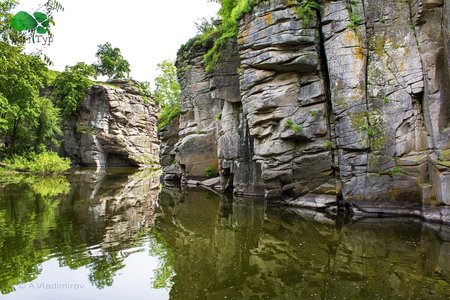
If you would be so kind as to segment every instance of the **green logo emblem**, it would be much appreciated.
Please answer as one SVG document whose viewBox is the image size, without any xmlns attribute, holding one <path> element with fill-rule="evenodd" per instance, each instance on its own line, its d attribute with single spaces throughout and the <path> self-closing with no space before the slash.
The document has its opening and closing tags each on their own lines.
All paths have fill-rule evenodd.
<svg viewBox="0 0 450 300">
<path fill-rule="evenodd" d="M 44 34 L 48 33 L 49 25 L 50 25 L 50 21 L 47 14 L 40 12 L 35 12 L 31 16 L 28 12 L 20 11 L 13 17 L 10 24 L 12 28 L 18 31 L 30 31 L 34 34 L 36 32 L 39 34 Z"/>
</svg>

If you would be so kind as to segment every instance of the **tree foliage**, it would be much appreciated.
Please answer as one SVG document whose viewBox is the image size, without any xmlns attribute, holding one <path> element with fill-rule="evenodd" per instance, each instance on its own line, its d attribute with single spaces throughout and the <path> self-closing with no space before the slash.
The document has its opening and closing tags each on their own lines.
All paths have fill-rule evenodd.
<svg viewBox="0 0 450 300">
<path fill-rule="evenodd" d="M 53 84 L 53 94 L 56 104 L 61 110 L 64 115 L 69 116 L 75 114 L 80 104 L 85 98 L 89 89 L 93 82 L 88 78 L 95 75 L 95 68 L 82 62 L 80 62 L 72 66 L 66 66 L 65 71 L 57 75 Z"/>
<path fill-rule="evenodd" d="M 155 99 L 156 103 L 160 105 L 161 109 L 160 117 L 158 121 L 158 129 L 160 129 L 167 125 L 173 118 L 179 115 L 180 111 L 180 99 L 181 90 L 177 79 L 176 68 L 172 61 L 166 60 L 156 65 L 161 72 L 161 74 L 155 78 L 156 87 L 155 94 Z"/>
<path fill-rule="evenodd" d="M 31 172 L 38 174 L 44 175 L 61 173 L 65 172 L 69 170 L 71 164 L 69 158 L 63 158 L 59 157 L 57 153 L 51 152 L 42 152 L 38 154 L 32 153 L 23 156 L 19 156 L 15 155 L 5 160 L 4 163 L 7 167 L 7 169 L 11 170 Z"/>
<path fill-rule="evenodd" d="M 16 30 L 12 30 L 10 26 L 13 19 L 11 12 L 18 2 L 14 0 L 7 0 L 0 3 L 0 130 L 0 155 L 9 154 L 9 159 L 2 158 L 2 165 L 7 165 L 14 169 L 22 163 L 20 170 L 26 170 L 30 172 L 52 172 L 60 168 L 66 169 L 70 167 L 70 162 L 60 158 L 54 153 L 47 152 L 47 149 L 59 144 L 56 138 L 62 134 L 60 112 L 59 108 L 55 107 L 51 100 L 40 96 L 43 87 L 47 85 L 49 72 L 46 65 L 38 55 L 27 55 L 23 53 L 24 35 Z M 44 5 L 48 14 L 63 7 L 55 0 L 49 0 Z M 50 23 L 48 16 L 43 13 L 35 12 L 34 17 L 41 25 Z M 23 11 L 15 15 L 26 15 Z M 25 25 L 19 22 L 20 27 Z"/>
<path fill-rule="evenodd" d="M 129 77 L 130 69 L 130 65 L 128 61 L 124 59 L 119 48 L 115 48 L 108 42 L 104 44 L 98 45 L 98 50 L 96 54 L 98 61 L 95 65 L 98 74 L 107 76 L 108 80 L 115 79 L 121 79 Z"/>
<path fill-rule="evenodd" d="M 7 43 L 18 45 L 23 45 L 25 42 L 25 38 L 24 34 L 12 29 L 10 26 L 11 21 L 13 17 L 11 11 L 17 6 L 18 2 L 17 0 L 2 0 L 0 3 L 0 40 Z"/>
<path fill-rule="evenodd" d="M 246 13 L 250 12 L 252 8 L 258 0 L 222 0 L 220 1 L 211 1 L 214 2 L 220 2 L 221 6 L 218 14 L 221 21 L 220 23 L 214 31 L 210 31 L 210 35 L 215 34 L 218 36 L 214 42 L 213 46 L 207 52 L 204 57 L 205 70 L 209 73 L 212 72 L 219 59 L 220 54 L 220 50 L 230 38 L 237 37 L 238 31 L 238 20 Z"/>
<path fill-rule="evenodd" d="M 50 100 L 39 97 L 39 92 L 47 82 L 48 70 L 45 64 L 38 56 L 26 55 L 22 53 L 20 47 L 12 46 L 4 42 L 0 42 L 0 85 L 0 93 L 1 97 L 0 102 L 0 133 L 3 138 L 4 142 L 10 153 L 25 151 L 39 151 L 45 148 L 45 145 L 55 144 L 55 135 L 60 134 L 60 124 L 59 110 L 55 108 Z"/>
<path fill-rule="evenodd" d="M 174 105 L 179 103 L 179 98 L 181 91 L 177 78 L 177 71 L 175 66 L 173 62 L 169 60 L 165 60 L 157 65 L 157 69 L 162 73 L 155 78 L 156 87 L 155 96 L 155 100 L 158 104 L 165 105 Z"/>
</svg>

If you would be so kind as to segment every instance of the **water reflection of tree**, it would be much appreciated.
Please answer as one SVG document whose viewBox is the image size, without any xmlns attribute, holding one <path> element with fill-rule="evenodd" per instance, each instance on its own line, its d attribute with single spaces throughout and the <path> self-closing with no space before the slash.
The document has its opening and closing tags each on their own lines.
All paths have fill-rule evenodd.
<svg viewBox="0 0 450 300">
<path fill-rule="evenodd" d="M 70 186 L 64 177 L 28 177 L 24 176 L 14 185 L 9 185 L 0 190 L 0 198 L 4 200 L 0 202 L 0 268 L 6 276 L 2 276 L 0 282 L 0 290 L 2 294 L 14 291 L 13 286 L 31 281 L 37 278 L 41 271 L 40 265 L 50 253 L 45 241 L 49 239 L 49 233 L 56 223 L 56 211 L 59 203 L 57 198 L 68 192 Z"/>
<path fill-rule="evenodd" d="M 112 252 L 106 253 L 98 256 L 93 256 L 89 259 L 91 260 L 90 269 L 89 279 L 93 285 L 100 289 L 113 284 L 113 279 L 117 272 L 125 266 L 124 262 L 124 258 L 120 256 L 120 254 L 116 252 Z"/>
<path fill-rule="evenodd" d="M 174 275 L 175 251 L 170 245 L 163 235 L 155 228 L 152 232 L 150 237 L 149 248 L 150 255 L 158 258 L 159 262 L 158 266 L 154 271 L 154 275 L 152 279 L 152 284 L 153 288 L 170 288 L 172 284 L 171 280 Z"/>
<path fill-rule="evenodd" d="M 126 172 L 121 174 L 82 176 L 71 178 L 72 184 L 64 177 L 44 177 L 38 178 L 21 175 L 14 179 L 9 178 L 7 182 L 0 186 L 0 271 L 0 291 L 5 294 L 14 291 L 14 286 L 35 280 L 40 273 L 42 263 L 52 257 L 57 257 L 60 266 L 66 266 L 72 269 L 87 267 L 90 271 L 89 279 L 93 285 L 99 288 L 112 285 L 114 276 L 124 267 L 124 257 L 121 250 L 140 245 L 139 239 L 147 235 L 151 228 L 159 187 L 158 177 L 149 173 L 134 173 Z M 95 246 L 96 250 L 90 250 Z"/>
</svg>

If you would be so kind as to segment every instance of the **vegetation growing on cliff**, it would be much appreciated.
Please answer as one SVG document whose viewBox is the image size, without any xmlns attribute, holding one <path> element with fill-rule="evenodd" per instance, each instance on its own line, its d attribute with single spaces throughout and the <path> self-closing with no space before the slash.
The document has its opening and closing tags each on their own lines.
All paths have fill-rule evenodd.
<svg viewBox="0 0 450 300">
<path fill-rule="evenodd" d="M 98 61 L 97 63 L 93 65 L 96 69 L 98 74 L 107 76 L 108 80 L 115 79 L 121 79 L 129 77 L 130 69 L 130 65 L 128 61 L 123 57 L 119 48 L 113 46 L 108 41 L 104 44 L 98 45 L 98 50 L 96 54 Z"/>
<path fill-rule="evenodd" d="M 214 34 L 218 36 L 215 40 L 213 45 L 204 56 L 205 71 L 210 74 L 214 69 L 219 59 L 220 54 L 220 50 L 230 38 L 235 38 L 238 34 L 238 21 L 245 13 L 249 13 L 257 2 L 257 0 L 217 0 L 214 2 L 220 2 L 221 6 L 218 14 L 221 22 L 213 31 L 209 32 L 209 36 Z"/>
<path fill-rule="evenodd" d="M 64 115 L 69 116 L 74 114 L 77 110 L 80 104 L 86 96 L 89 89 L 93 82 L 88 78 L 95 75 L 95 70 L 93 66 L 81 62 L 71 66 L 66 66 L 65 71 L 56 76 L 53 85 L 53 94 L 57 105 L 61 110 Z"/>
<path fill-rule="evenodd" d="M 238 22 L 245 14 L 251 12 L 254 6 L 259 3 L 268 0 L 211 0 L 209 1 L 220 3 L 221 7 L 218 13 L 220 21 L 219 25 L 212 29 L 209 28 L 197 37 L 196 42 L 206 42 L 210 37 L 215 37 L 214 43 L 204 56 L 204 63 L 206 73 L 211 73 L 214 69 L 220 57 L 220 51 L 222 48 L 230 38 L 236 38 L 238 35 Z M 320 7 L 319 3 L 315 0 L 292 0 L 287 3 L 297 4 L 294 9 L 300 19 L 307 23 L 315 16 L 316 12 Z"/>
</svg>

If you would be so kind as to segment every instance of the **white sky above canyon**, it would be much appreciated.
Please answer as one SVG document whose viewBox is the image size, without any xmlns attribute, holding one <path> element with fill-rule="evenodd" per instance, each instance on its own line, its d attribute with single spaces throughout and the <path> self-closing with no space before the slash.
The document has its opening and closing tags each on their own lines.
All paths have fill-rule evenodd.
<svg viewBox="0 0 450 300">
<path fill-rule="evenodd" d="M 72 65 L 80 61 L 94 63 L 97 45 L 109 41 L 115 47 L 120 47 L 123 56 L 131 63 L 131 78 L 143 81 L 152 81 L 157 74 L 155 65 L 166 59 L 175 60 L 178 48 L 190 38 L 196 35 L 195 22 L 201 18 L 214 16 L 218 9 L 218 5 L 207 0 L 172 0 L 168 1 L 144 0 L 59 0 L 66 10 L 55 14 L 56 25 L 52 29 L 54 40 L 50 46 L 45 46 L 43 52 L 50 57 L 55 65 L 50 68 L 61 71 L 67 65 Z M 21 0 L 15 11 L 23 10 L 31 13 L 46 1 L 44 0 Z M 33 51 L 33 45 L 27 45 L 27 51 Z"/>
</svg>

